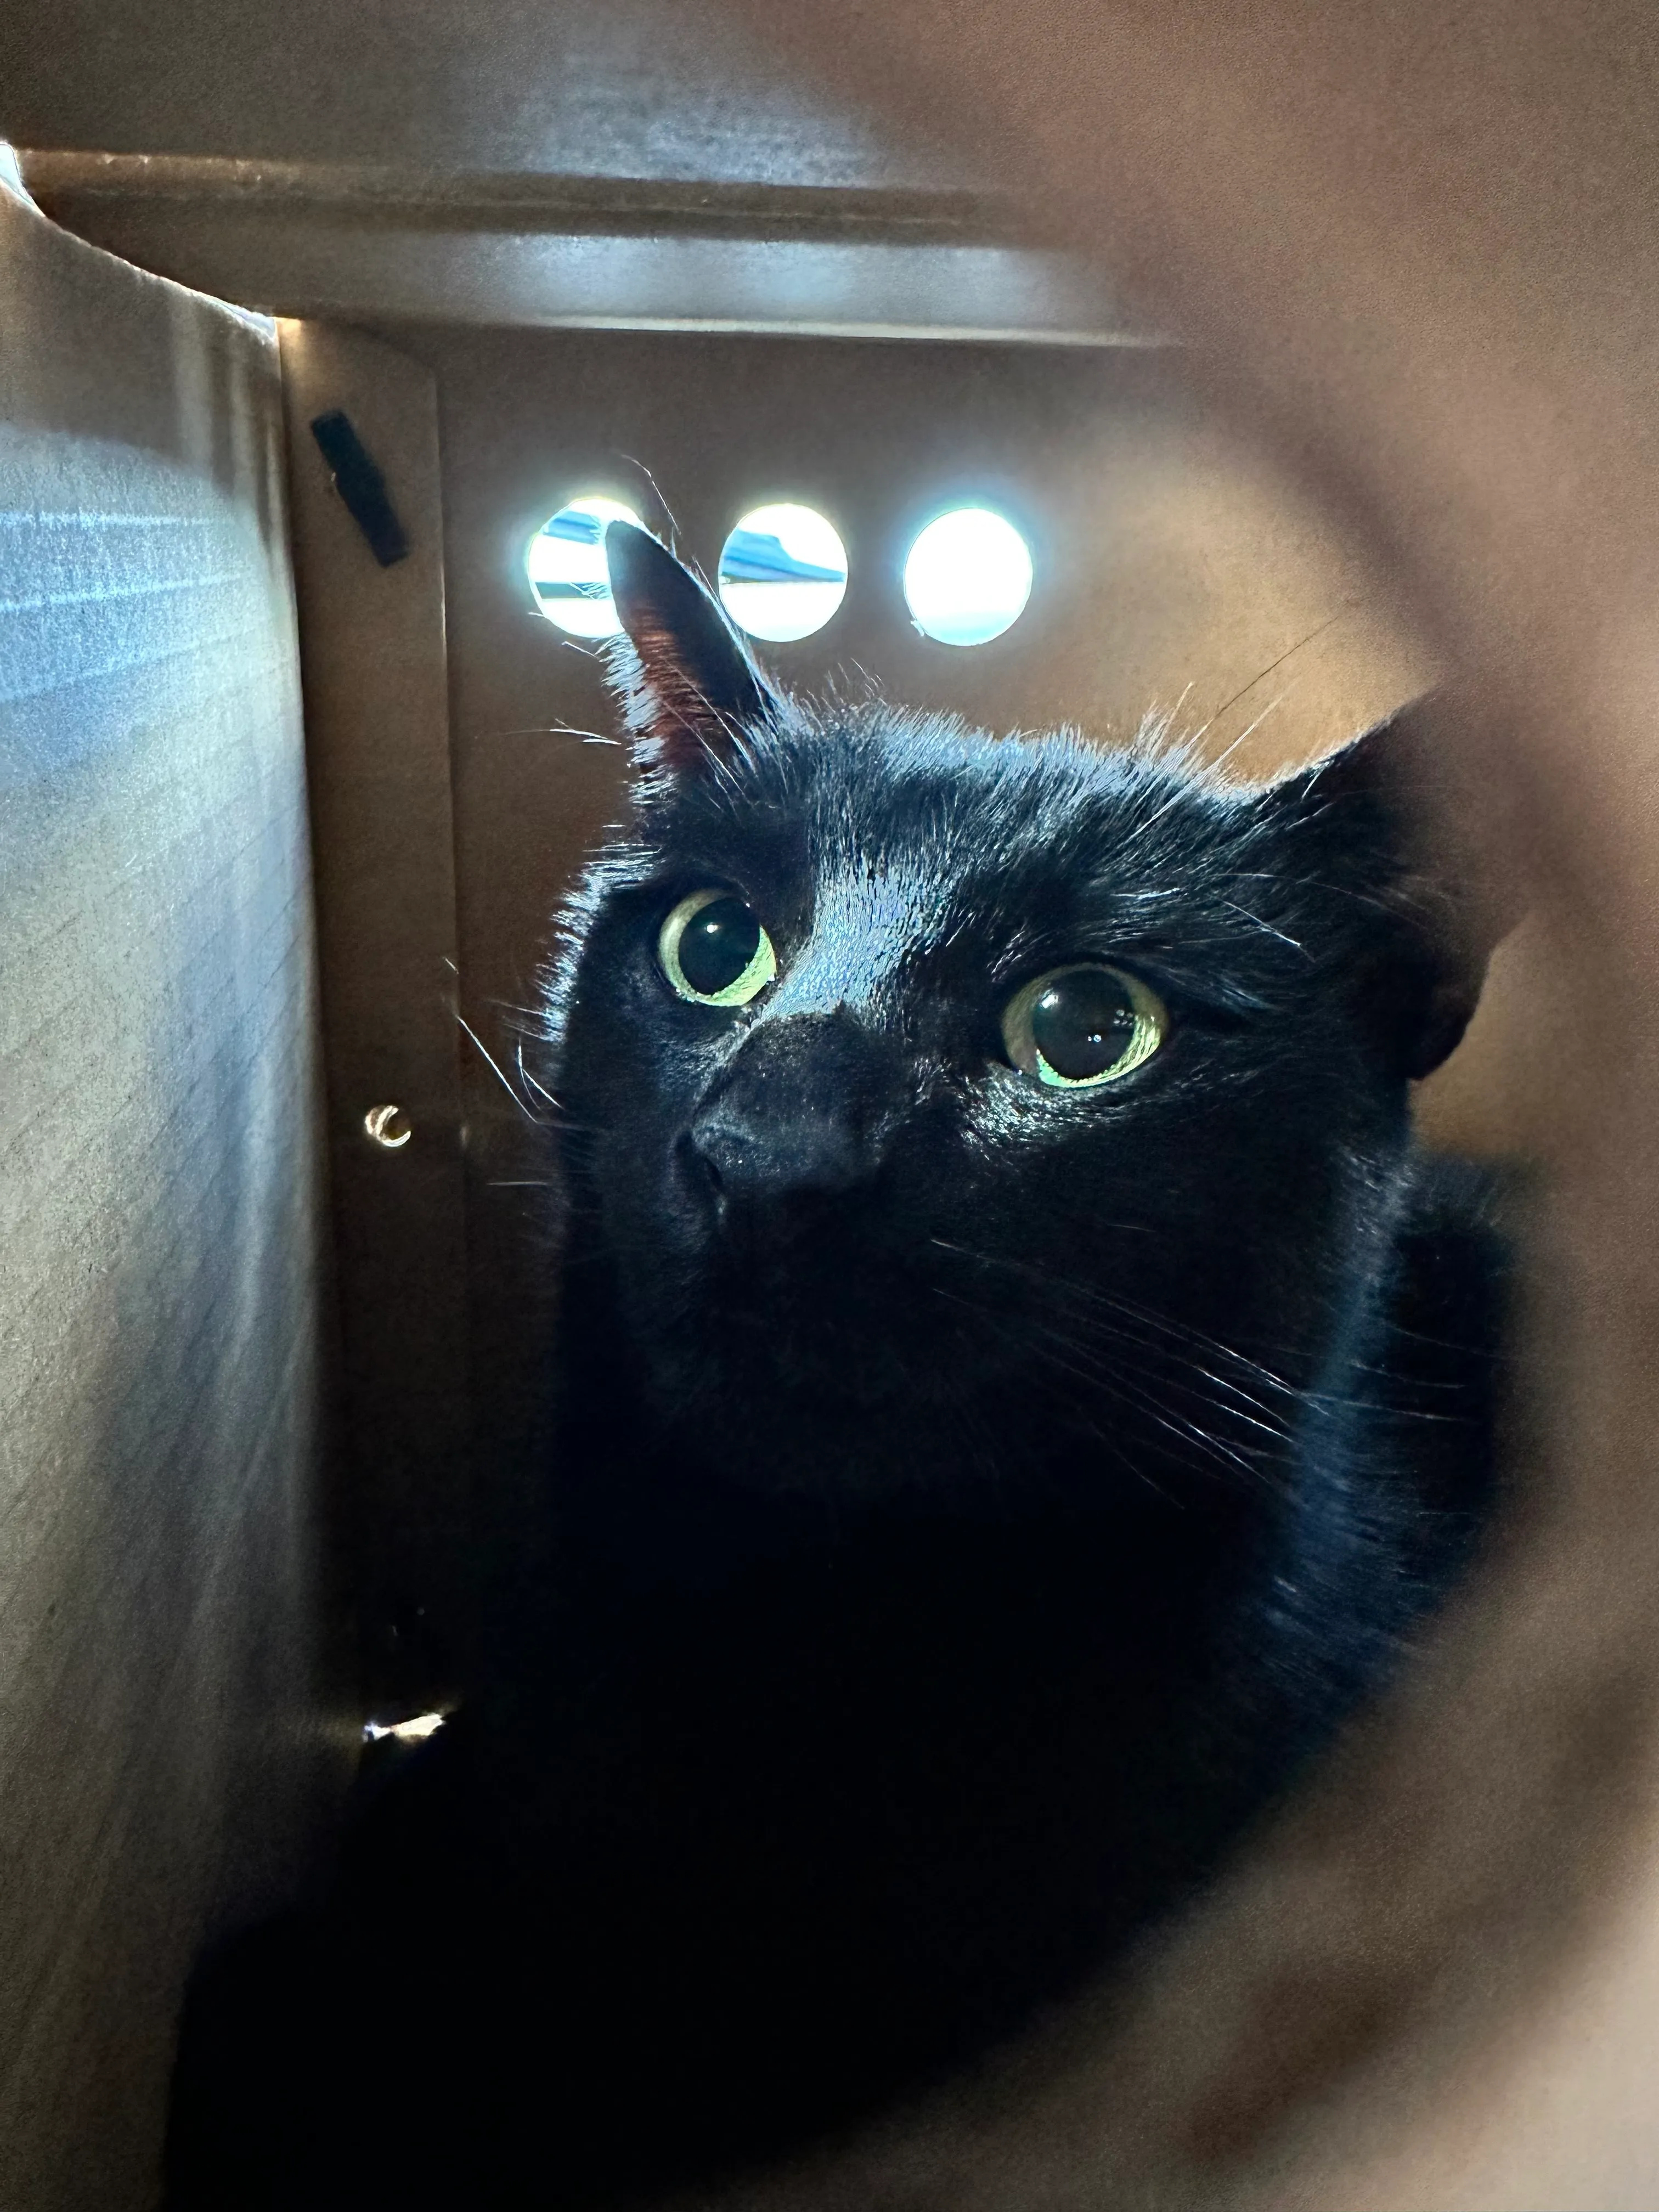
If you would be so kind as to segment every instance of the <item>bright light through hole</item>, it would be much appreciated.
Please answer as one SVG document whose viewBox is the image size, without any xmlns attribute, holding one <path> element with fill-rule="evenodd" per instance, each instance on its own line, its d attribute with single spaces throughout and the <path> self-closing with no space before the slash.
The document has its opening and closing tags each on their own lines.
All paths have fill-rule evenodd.
<svg viewBox="0 0 1659 2212">
<path fill-rule="evenodd" d="M 604 552 L 604 527 L 612 519 L 640 524 L 641 517 L 624 504 L 600 495 L 576 498 L 558 511 L 532 538 L 526 550 L 526 567 L 541 613 L 572 635 L 597 639 L 616 635 L 621 629 L 609 584 Z"/>
<path fill-rule="evenodd" d="M 905 564 L 902 587 L 915 623 L 926 635 L 949 645 L 967 646 L 985 642 L 1008 629 L 1024 611 L 1030 593 L 1033 572 L 1030 550 L 1018 531 L 1002 516 L 988 509 L 972 507 L 947 512 L 926 527 L 915 541 Z"/>
<path fill-rule="evenodd" d="M 402 1741 L 420 1741 L 430 1737 L 442 1726 L 446 1717 L 441 1712 L 432 1711 L 398 1723 L 383 1723 L 372 1720 L 364 1723 L 363 1740 L 372 1742 L 388 1737 Z"/>
<path fill-rule="evenodd" d="M 847 588 L 848 566 L 843 542 L 828 520 L 811 508 L 791 502 L 761 506 L 744 515 L 729 534 L 720 557 L 717 579 L 720 599 L 733 619 L 750 635 L 766 641 L 784 641 L 804 638 L 824 626 L 840 606 Z"/>
</svg>

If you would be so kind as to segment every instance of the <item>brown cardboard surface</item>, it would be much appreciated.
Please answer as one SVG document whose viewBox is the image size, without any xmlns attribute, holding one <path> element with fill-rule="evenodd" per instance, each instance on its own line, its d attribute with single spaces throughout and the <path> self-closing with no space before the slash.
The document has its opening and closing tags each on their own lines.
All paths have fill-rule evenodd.
<svg viewBox="0 0 1659 2212">
<path fill-rule="evenodd" d="M 443 1694 L 453 1632 L 453 1583 L 467 1549 L 467 1343 L 454 876 L 442 531 L 436 403 L 431 372 L 392 348 L 356 331 L 288 323 L 282 337 L 321 951 L 332 1186 L 338 1235 L 346 1423 L 355 1503 L 354 1586 L 375 1700 L 424 1705 Z M 343 410 L 381 474 L 410 549 L 395 565 L 381 568 L 332 484 L 308 425 L 315 416 Z M 364 1117 L 386 1104 L 400 1109 L 392 1149 L 372 1139 Z"/>
<path fill-rule="evenodd" d="M 176 2008 L 186 1966 L 208 1925 L 246 1909 L 279 1877 L 319 1815 L 349 1729 L 325 1720 L 317 1675 L 325 1213 L 318 1115 L 318 1028 L 296 648 L 285 532 L 276 345 L 242 318 L 88 249 L 0 189 L 0 2203 L 35 2212 L 152 2202 Z"/>
</svg>

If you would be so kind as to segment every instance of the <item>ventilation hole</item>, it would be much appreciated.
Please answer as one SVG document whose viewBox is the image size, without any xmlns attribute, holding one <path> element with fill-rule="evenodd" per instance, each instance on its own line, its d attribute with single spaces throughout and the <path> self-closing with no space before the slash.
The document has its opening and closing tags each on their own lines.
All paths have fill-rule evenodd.
<svg viewBox="0 0 1659 2212">
<path fill-rule="evenodd" d="M 629 507 L 602 495 L 576 498 L 561 508 L 530 540 L 525 564 L 539 611 L 552 623 L 574 635 L 595 639 L 615 635 L 621 629 L 609 585 L 603 543 L 605 524 L 616 519 L 640 525 L 641 518 Z"/>
<path fill-rule="evenodd" d="M 940 515 L 916 537 L 905 562 L 902 587 L 915 627 L 930 638 L 952 646 L 972 646 L 993 639 L 1010 628 L 1024 611 L 1030 593 L 1033 573 L 1030 552 L 1021 533 L 1001 515 L 983 507 L 965 507 Z"/>
<path fill-rule="evenodd" d="M 744 514 L 729 533 L 720 556 L 717 578 L 720 599 L 735 622 L 753 637 L 773 641 L 793 641 L 810 635 L 827 623 L 841 605 L 848 583 L 848 562 L 843 542 L 830 522 L 815 510 L 799 504 L 779 503 L 760 507 Z"/>
</svg>

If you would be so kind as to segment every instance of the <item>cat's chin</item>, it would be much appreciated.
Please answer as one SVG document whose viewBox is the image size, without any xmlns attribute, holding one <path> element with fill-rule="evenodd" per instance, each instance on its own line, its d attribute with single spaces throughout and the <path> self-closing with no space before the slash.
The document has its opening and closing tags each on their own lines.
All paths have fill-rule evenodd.
<svg viewBox="0 0 1659 2212">
<path fill-rule="evenodd" d="M 764 1499 L 815 1498 L 860 1504 L 913 1498 L 922 1493 L 959 1495 L 972 1484 L 959 1454 L 943 1453 L 937 1433 L 928 1439 L 903 1424 L 883 1434 L 867 1414 L 838 1417 L 827 1407 L 821 1418 L 805 1418 L 799 1405 L 787 1420 L 732 1419 L 718 1413 L 675 1422 L 672 1439 L 685 1480 L 725 1494 Z"/>
<path fill-rule="evenodd" d="M 673 1343 L 642 1346 L 653 1397 L 668 1415 L 678 1409 L 729 1412 L 747 1425 L 766 1422 L 774 1407 L 779 1421 L 833 1426 L 842 1419 L 859 1425 L 908 1407 L 914 1420 L 918 1399 L 931 1400 L 933 1378 L 895 1355 L 890 1345 L 820 1310 L 748 1308 L 726 1303 L 717 1309 L 707 1329 L 680 1326 Z"/>
</svg>

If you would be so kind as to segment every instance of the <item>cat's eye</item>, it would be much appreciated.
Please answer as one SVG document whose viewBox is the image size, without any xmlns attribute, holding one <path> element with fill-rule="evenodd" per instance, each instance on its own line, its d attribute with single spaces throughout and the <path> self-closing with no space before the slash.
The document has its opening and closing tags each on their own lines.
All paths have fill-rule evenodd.
<svg viewBox="0 0 1659 2212">
<path fill-rule="evenodd" d="M 1168 1030 L 1168 1013 L 1160 1000 L 1139 978 L 1105 964 L 1078 963 L 1047 972 L 1021 989 L 1008 1004 L 1002 1018 L 1003 1041 L 1013 1066 L 1048 1085 L 1061 1088 L 1091 1087 L 1121 1079 L 1145 1063 L 1160 1048 Z"/>
<path fill-rule="evenodd" d="M 665 920 L 658 938 L 658 957 L 664 975 L 678 996 L 693 1003 L 725 1007 L 737 1007 L 750 1002 L 777 976 L 777 962 L 771 939 L 751 908 L 739 896 L 723 889 L 703 889 L 678 902 Z"/>
</svg>

